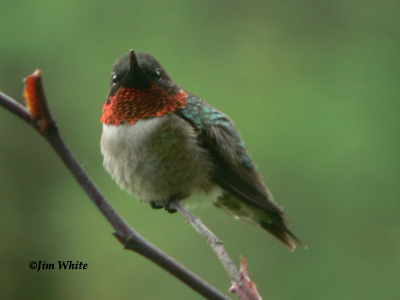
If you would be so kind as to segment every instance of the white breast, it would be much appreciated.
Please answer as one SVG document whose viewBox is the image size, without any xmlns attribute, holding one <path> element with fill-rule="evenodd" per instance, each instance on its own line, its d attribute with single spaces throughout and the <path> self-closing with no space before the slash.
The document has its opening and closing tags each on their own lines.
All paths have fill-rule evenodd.
<svg viewBox="0 0 400 300">
<path fill-rule="evenodd" d="M 196 134 L 189 123 L 172 114 L 140 120 L 133 125 L 124 123 L 118 126 L 108 125 L 103 125 L 103 132 L 101 140 L 101 150 L 104 157 L 103 165 L 106 169 L 123 189 L 138 196 L 141 201 L 151 201 L 162 202 L 166 200 L 172 195 L 178 194 L 185 198 L 194 193 L 211 191 L 214 185 L 211 180 L 212 163 L 209 158 L 208 152 L 198 145 Z"/>
</svg>

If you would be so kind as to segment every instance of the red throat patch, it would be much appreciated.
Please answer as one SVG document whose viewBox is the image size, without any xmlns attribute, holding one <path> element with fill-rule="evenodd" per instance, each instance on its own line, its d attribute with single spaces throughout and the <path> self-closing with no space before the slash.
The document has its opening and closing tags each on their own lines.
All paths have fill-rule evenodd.
<svg viewBox="0 0 400 300">
<path fill-rule="evenodd" d="M 101 121 L 106 124 L 111 124 L 117 126 L 124 121 L 131 125 L 132 125 L 142 118 L 162 117 L 163 115 L 173 113 L 176 109 L 180 109 L 184 108 L 187 102 L 186 98 L 187 94 L 182 90 L 175 94 L 170 94 L 165 91 L 161 90 L 153 83 L 150 88 L 146 90 L 130 88 L 121 86 L 115 95 L 109 98 L 103 107 Z"/>
</svg>

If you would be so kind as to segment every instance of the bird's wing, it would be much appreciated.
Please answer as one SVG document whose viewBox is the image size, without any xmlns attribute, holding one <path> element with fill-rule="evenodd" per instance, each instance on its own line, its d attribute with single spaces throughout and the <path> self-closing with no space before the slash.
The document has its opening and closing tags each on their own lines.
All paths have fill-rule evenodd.
<svg viewBox="0 0 400 300">
<path fill-rule="evenodd" d="M 193 94 L 187 92 L 188 96 L 188 101 L 184 109 L 177 110 L 176 113 L 189 122 L 198 133 L 199 144 L 210 152 L 213 162 L 216 167 L 213 176 L 213 180 L 226 191 L 249 207 L 256 215 L 253 219 L 287 246 L 291 250 L 295 249 L 295 244 L 291 241 L 289 236 L 304 246 L 285 225 L 285 221 L 283 217 L 283 209 L 276 204 L 271 193 L 265 185 L 261 176 L 257 173 L 256 168 L 246 148 L 238 131 L 229 117 Z M 222 206 L 229 211 L 233 211 L 236 204 L 230 197 L 218 199 L 217 206 Z"/>
<path fill-rule="evenodd" d="M 193 125 L 198 134 L 200 144 L 210 152 L 216 167 L 213 180 L 224 189 L 249 205 L 265 209 L 270 213 L 281 214 L 282 210 L 275 202 L 272 195 L 265 185 L 261 177 L 256 171 L 256 167 L 247 151 L 240 135 L 230 118 L 226 115 L 199 98 L 187 92 L 188 96 L 188 102 L 185 108 L 177 112 L 186 120 Z"/>
</svg>

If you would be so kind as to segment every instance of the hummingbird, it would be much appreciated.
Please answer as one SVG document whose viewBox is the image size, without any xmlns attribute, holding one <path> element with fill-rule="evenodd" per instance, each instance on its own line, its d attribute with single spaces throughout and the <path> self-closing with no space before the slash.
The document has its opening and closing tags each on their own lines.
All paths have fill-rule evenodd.
<svg viewBox="0 0 400 300">
<path fill-rule="evenodd" d="M 231 119 L 225 114 L 195 95 L 179 86 L 151 54 L 131 51 L 117 59 L 112 68 L 110 88 L 102 112 L 101 121 L 103 125 L 101 140 L 101 151 L 103 155 L 103 165 L 122 189 L 137 196 L 139 201 L 149 203 L 153 209 L 165 208 L 170 214 L 177 211 L 169 206 L 174 201 L 182 201 L 200 195 L 207 196 L 215 206 L 236 217 L 260 226 L 275 237 L 292 251 L 296 246 L 295 242 L 305 246 L 287 227 L 282 208 L 276 203 L 271 193 L 265 184 L 245 146 L 241 136 Z"/>
</svg>

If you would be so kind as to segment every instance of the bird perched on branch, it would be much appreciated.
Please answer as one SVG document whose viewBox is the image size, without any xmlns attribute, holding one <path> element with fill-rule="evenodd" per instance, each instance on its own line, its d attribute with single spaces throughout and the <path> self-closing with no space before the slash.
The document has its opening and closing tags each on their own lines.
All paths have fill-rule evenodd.
<svg viewBox="0 0 400 300">
<path fill-rule="evenodd" d="M 237 217 L 259 225 L 280 240 L 292 251 L 295 247 L 293 240 L 302 244 L 286 226 L 282 208 L 278 206 L 258 173 L 238 131 L 229 117 L 198 97 L 180 87 L 167 73 L 160 63 L 150 54 L 131 51 L 116 60 L 112 70 L 110 88 L 102 113 L 103 132 L 101 139 L 101 150 L 104 157 L 103 163 L 105 168 L 122 188 L 137 196 L 140 201 L 147 202 L 154 208 L 164 208 L 170 212 L 175 212 L 170 206 L 171 201 L 185 200 L 196 194 L 204 194 L 211 198 L 215 206 Z"/>
</svg>

